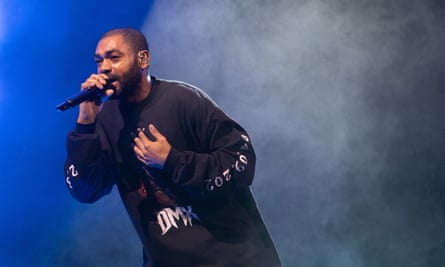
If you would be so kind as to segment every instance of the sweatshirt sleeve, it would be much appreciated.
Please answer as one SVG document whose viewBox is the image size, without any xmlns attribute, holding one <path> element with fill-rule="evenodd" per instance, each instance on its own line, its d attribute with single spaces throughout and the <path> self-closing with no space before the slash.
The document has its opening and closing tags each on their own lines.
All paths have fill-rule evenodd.
<svg viewBox="0 0 445 267">
<path fill-rule="evenodd" d="M 204 195 L 223 195 L 241 189 L 248 187 L 253 181 L 255 166 L 255 153 L 250 138 L 245 130 L 236 122 L 230 118 L 215 104 L 205 95 L 198 95 L 198 97 L 187 100 L 187 106 L 185 113 L 189 132 L 183 133 L 195 142 L 200 143 L 203 149 L 199 151 L 193 150 L 182 151 L 174 148 L 171 149 L 164 166 L 164 171 L 170 174 L 174 183 L 186 188 L 194 189 L 195 193 L 198 189 Z"/>
<path fill-rule="evenodd" d="M 83 203 L 92 203 L 110 192 L 114 184 L 114 181 L 109 170 L 110 160 L 107 160 L 106 151 L 101 144 L 99 130 L 96 124 L 84 125 L 77 124 L 75 130 L 69 133 L 66 144 L 67 152 L 67 158 L 64 165 L 65 175 L 65 181 L 68 189 L 74 198 Z"/>
</svg>

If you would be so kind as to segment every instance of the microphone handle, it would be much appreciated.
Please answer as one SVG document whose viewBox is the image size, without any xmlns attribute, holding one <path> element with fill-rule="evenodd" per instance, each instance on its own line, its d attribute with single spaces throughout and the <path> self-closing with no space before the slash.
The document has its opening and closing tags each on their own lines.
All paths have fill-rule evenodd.
<svg viewBox="0 0 445 267">
<path fill-rule="evenodd" d="M 93 87 L 93 88 L 86 90 L 83 91 L 77 95 L 71 97 L 66 100 L 60 104 L 55 107 L 60 111 L 64 111 L 69 108 L 74 107 L 85 101 L 94 99 L 99 98 L 105 95 L 105 90 L 100 89 L 96 87 Z"/>
</svg>

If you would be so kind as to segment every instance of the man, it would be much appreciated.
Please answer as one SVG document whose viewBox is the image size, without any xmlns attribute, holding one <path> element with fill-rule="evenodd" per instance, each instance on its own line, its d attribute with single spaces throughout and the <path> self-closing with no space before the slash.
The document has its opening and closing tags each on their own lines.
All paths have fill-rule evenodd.
<svg viewBox="0 0 445 267">
<path fill-rule="evenodd" d="M 108 194 L 115 184 L 144 247 L 144 266 L 162 267 L 227 266 L 251 267 L 281 266 L 277 254 L 259 213 L 249 188 L 254 176 L 255 154 L 249 137 L 243 128 L 223 113 L 209 97 L 197 88 L 181 82 L 161 80 L 149 75 L 150 56 L 146 39 L 142 33 L 134 29 L 124 28 L 108 31 L 98 42 L 95 55 L 97 73 L 89 76 L 81 85 L 82 91 L 94 88 L 104 89 L 109 98 L 102 104 L 98 101 L 81 102 L 75 130 L 69 133 L 67 140 L 67 159 L 65 165 L 66 181 L 69 191 L 78 201 L 91 203 Z"/>
</svg>

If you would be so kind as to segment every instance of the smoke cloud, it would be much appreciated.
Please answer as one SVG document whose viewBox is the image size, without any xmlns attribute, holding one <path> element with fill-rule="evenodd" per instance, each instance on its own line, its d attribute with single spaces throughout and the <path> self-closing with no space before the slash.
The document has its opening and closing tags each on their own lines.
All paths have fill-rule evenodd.
<svg viewBox="0 0 445 267">
<path fill-rule="evenodd" d="M 443 180 L 442 169 L 444 141 L 443 137 L 442 101 L 444 96 L 440 89 L 443 75 L 444 33 L 439 3 L 431 1 L 249 1 L 160 1 L 155 3 L 143 28 L 150 41 L 152 57 L 151 73 L 162 78 L 183 80 L 197 85 L 209 93 L 226 112 L 244 125 L 252 136 L 258 154 L 257 173 L 253 189 L 260 207 L 282 257 L 284 266 L 430 266 L 439 258 L 444 235 L 438 181 Z"/>
</svg>

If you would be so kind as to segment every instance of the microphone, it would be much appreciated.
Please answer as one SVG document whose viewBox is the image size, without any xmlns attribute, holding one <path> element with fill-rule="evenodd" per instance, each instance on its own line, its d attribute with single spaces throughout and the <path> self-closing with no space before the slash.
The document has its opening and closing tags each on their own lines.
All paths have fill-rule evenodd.
<svg viewBox="0 0 445 267">
<path fill-rule="evenodd" d="M 81 91 L 80 93 L 74 96 L 67 98 L 65 101 L 55 107 L 60 111 L 64 111 L 69 108 L 74 107 L 85 101 L 90 101 L 101 97 L 105 95 L 105 89 L 113 89 L 114 91 L 114 87 L 110 84 L 115 80 L 108 80 L 107 82 L 102 89 L 95 87 L 89 88 L 91 89 Z"/>
</svg>

